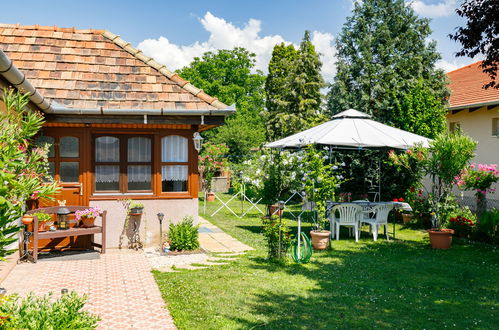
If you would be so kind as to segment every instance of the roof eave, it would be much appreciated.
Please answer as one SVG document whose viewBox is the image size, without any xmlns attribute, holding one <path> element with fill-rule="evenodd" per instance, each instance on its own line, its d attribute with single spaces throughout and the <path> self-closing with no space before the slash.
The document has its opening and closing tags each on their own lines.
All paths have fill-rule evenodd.
<svg viewBox="0 0 499 330">
<path fill-rule="evenodd" d="M 491 101 L 469 104 L 457 106 L 449 106 L 447 110 L 449 111 L 454 110 L 461 110 L 470 108 L 474 108 L 488 106 L 495 105 L 499 105 L 499 100 L 495 100 Z"/>
</svg>

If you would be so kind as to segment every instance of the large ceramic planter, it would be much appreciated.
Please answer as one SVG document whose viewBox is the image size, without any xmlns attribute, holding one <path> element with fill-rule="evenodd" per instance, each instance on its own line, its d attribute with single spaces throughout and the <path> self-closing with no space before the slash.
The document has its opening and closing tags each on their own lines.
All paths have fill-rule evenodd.
<svg viewBox="0 0 499 330">
<path fill-rule="evenodd" d="M 413 214 L 409 214 L 403 213 L 402 216 L 403 223 L 405 224 L 409 223 L 412 219 L 413 218 Z"/>
<path fill-rule="evenodd" d="M 214 193 L 212 192 L 208 192 L 207 194 L 206 201 L 208 202 L 212 202 L 214 201 L 216 197 Z"/>
<path fill-rule="evenodd" d="M 90 218 L 85 217 L 81 218 L 81 227 L 88 228 L 94 227 L 95 219 L 96 218 Z"/>
<path fill-rule="evenodd" d="M 312 244 L 314 249 L 317 250 L 325 250 L 329 246 L 329 242 L 331 233 L 332 232 L 324 230 L 322 231 L 312 231 L 310 232 L 312 239 Z"/>
<path fill-rule="evenodd" d="M 454 230 L 450 229 L 439 229 L 441 230 L 433 229 L 428 230 L 428 231 L 432 248 L 437 249 L 448 249 L 451 247 L 452 243 L 452 235 L 454 234 Z"/>
</svg>

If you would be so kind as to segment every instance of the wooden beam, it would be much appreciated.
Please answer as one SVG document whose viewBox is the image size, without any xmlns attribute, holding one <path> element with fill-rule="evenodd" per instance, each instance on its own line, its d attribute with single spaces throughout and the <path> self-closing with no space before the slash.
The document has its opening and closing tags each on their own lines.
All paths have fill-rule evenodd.
<svg viewBox="0 0 499 330">
<path fill-rule="evenodd" d="M 465 109 L 461 109 L 457 110 L 452 110 L 452 114 L 456 114 L 464 110 Z"/>
<path fill-rule="evenodd" d="M 97 123 L 106 124 L 110 124 L 114 123 L 119 124 L 144 124 L 144 116 L 113 116 L 91 115 L 62 115 L 46 114 L 45 116 L 47 123 L 85 123 L 92 124 Z M 201 125 L 201 116 L 147 116 L 147 124 L 176 124 Z M 204 125 L 223 125 L 225 117 L 221 116 L 204 116 Z"/>
<path fill-rule="evenodd" d="M 476 108 L 471 108 L 469 109 L 469 113 L 475 112 L 476 111 L 482 108 L 483 107 L 474 107 Z"/>
</svg>

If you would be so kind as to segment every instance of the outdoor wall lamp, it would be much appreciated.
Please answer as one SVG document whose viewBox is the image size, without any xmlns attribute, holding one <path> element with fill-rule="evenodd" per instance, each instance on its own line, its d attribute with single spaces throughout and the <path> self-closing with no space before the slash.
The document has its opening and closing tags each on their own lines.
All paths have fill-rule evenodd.
<svg viewBox="0 0 499 330">
<path fill-rule="evenodd" d="M 199 132 L 195 132 L 193 135 L 194 148 L 195 148 L 198 153 L 201 149 L 201 147 L 203 139 Z"/>
</svg>

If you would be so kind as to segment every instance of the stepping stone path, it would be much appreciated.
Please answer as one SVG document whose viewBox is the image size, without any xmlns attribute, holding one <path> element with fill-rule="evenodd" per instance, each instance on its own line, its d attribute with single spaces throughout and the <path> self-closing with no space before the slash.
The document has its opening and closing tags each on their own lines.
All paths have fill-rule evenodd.
<svg viewBox="0 0 499 330">
<path fill-rule="evenodd" d="M 237 257 L 243 255 L 247 251 L 254 249 L 241 242 L 224 232 L 219 228 L 206 220 L 200 217 L 199 238 L 201 248 L 205 253 L 198 253 L 171 255 L 161 255 L 158 248 L 152 248 L 143 250 L 153 269 L 166 272 L 172 272 L 183 269 L 192 270 L 204 269 L 211 266 L 227 265 L 229 261 L 233 261 Z"/>
</svg>

